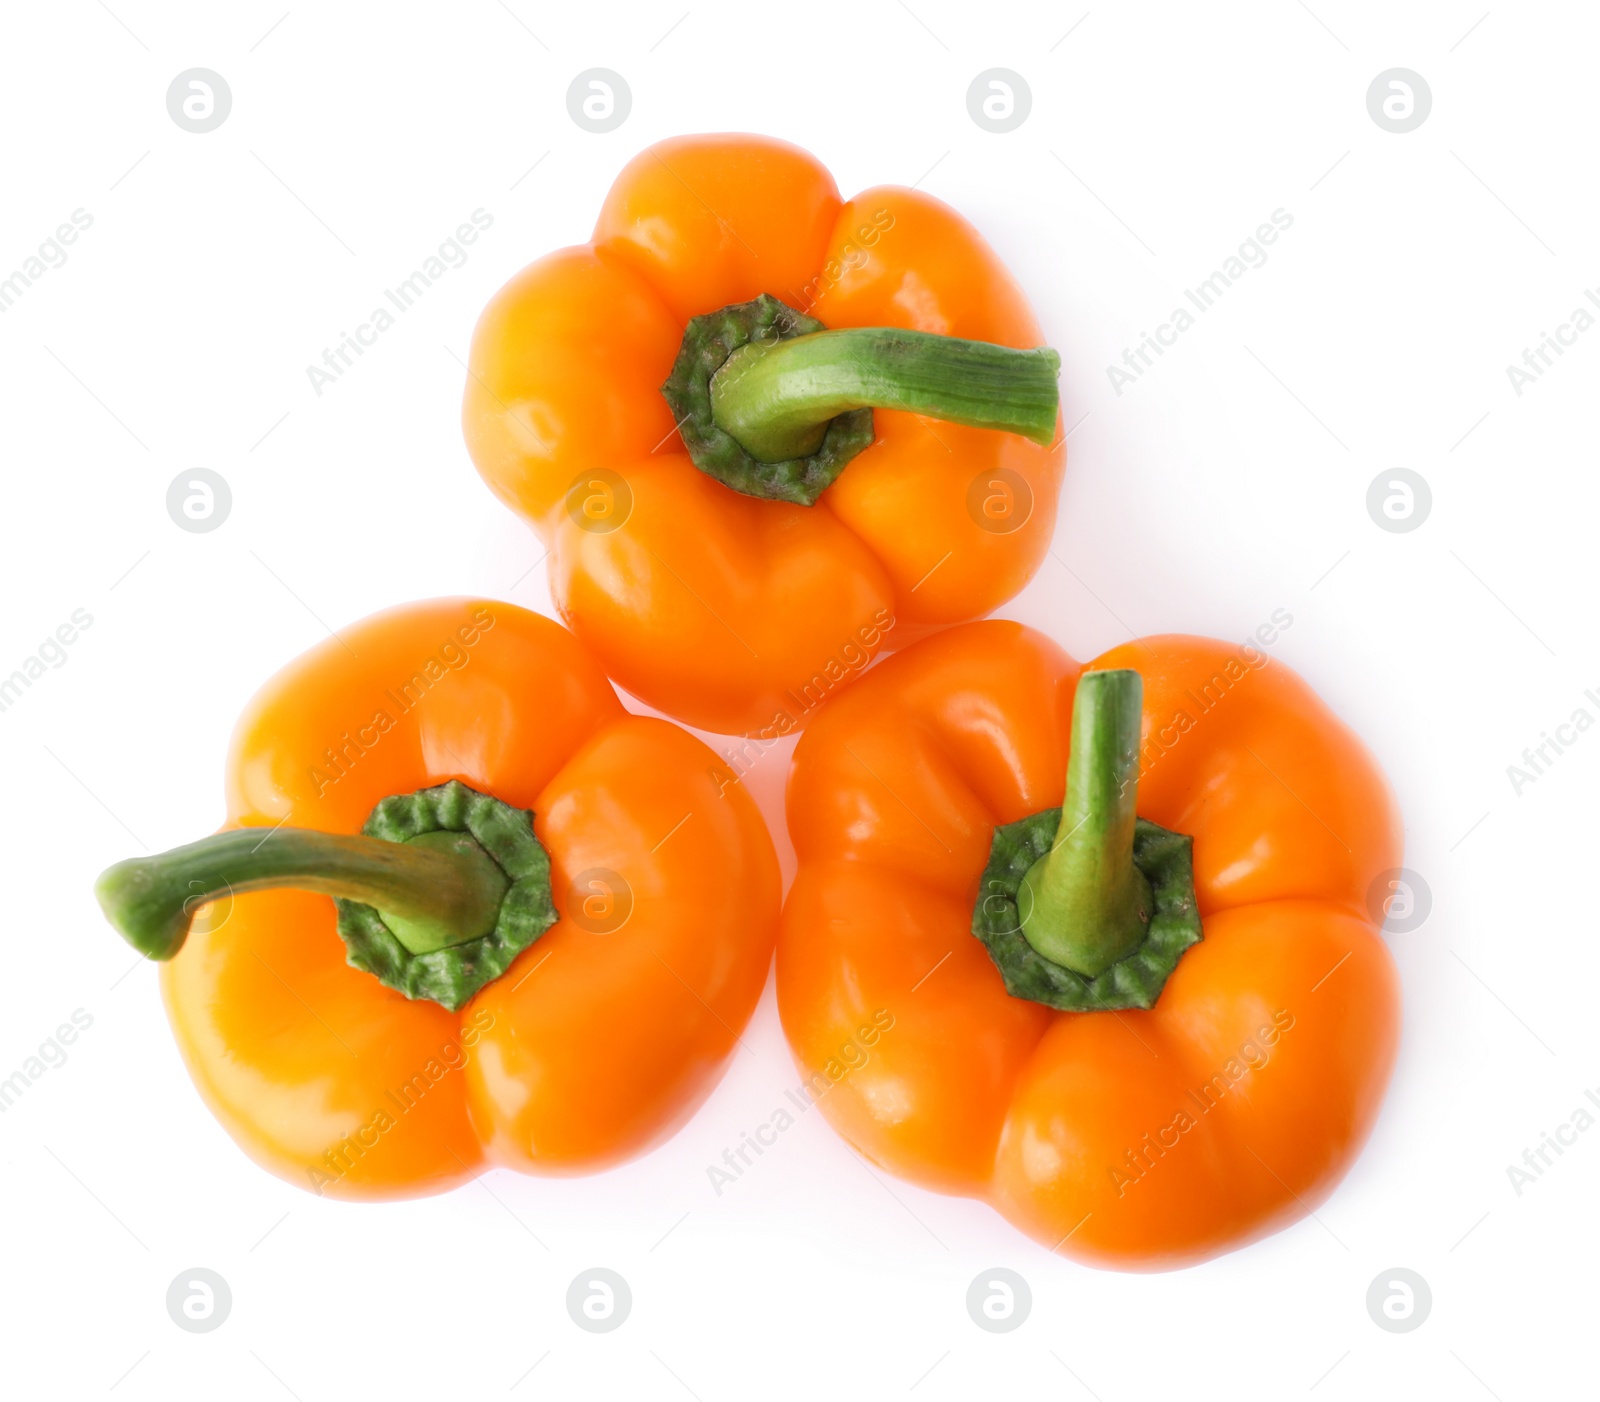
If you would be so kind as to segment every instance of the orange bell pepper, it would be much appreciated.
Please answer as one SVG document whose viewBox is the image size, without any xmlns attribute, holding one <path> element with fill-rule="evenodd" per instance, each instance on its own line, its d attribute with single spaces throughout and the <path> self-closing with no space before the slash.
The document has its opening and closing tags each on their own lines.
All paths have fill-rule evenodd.
<svg viewBox="0 0 1600 1402">
<path fill-rule="evenodd" d="M 674 1132 L 711 1090 L 764 985 L 778 918 L 781 885 L 770 839 L 754 804 L 734 787 L 719 795 L 710 751 L 675 724 L 626 713 L 600 668 L 559 625 L 503 602 L 449 599 L 407 605 L 366 619 L 287 665 L 257 693 L 235 730 L 226 773 L 227 820 L 223 832 L 188 847 L 111 867 L 96 888 L 109 918 L 142 953 L 165 961 L 161 982 L 175 1038 L 204 1101 L 247 1154 L 290 1183 L 341 1199 L 382 1199 L 442 1192 L 497 1164 L 535 1173 L 585 1173 L 637 1155 Z"/>
<path fill-rule="evenodd" d="M 831 1123 L 869 1160 L 934 1190 L 983 1198 L 1046 1247 L 1090 1263 L 1132 1270 L 1171 1269 L 1225 1252 L 1301 1218 L 1329 1195 L 1369 1135 L 1396 1057 L 1400 1015 L 1397 975 L 1368 908 L 1368 889 L 1400 861 L 1403 827 L 1386 783 L 1367 750 L 1292 671 L 1252 648 L 1181 636 L 1148 637 L 1106 652 L 1084 669 L 1043 636 L 1013 622 L 956 627 L 891 659 L 822 710 L 797 746 L 786 803 L 799 866 L 778 939 L 778 998 L 785 1032 Z"/>
<path fill-rule="evenodd" d="M 1056 364 L 1023 294 L 973 227 L 941 202 L 910 189 L 877 186 L 843 203 L 827 170 L 801 149 L 755 136 L 693 136 L 664 141 L 635 157 L 610 188 L 590 244 L 559 250 L 524 269 L 489 302 L 474 335 L 462 414 L 467 446 L 482 476 L 546 543 L 551 592 L 564 620 L 621 685 L 663 712 L 705 729 L 770 737 L 801 728 L 822 699 L 855 678 L 879 651 L 995 609 L 1028 582 L 1049 549 L 1065 455 L 1057 410 Z"/>
</svg>

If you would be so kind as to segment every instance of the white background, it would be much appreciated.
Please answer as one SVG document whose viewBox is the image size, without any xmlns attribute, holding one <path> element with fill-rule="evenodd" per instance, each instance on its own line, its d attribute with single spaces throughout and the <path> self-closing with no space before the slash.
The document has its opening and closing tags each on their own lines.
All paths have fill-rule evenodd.
<svg viewBox="0 0 1600 1402">
<path fill-rule="evenodd" d="M 79 207 L 94 226 L 0 318 L 5 494 L 0 675 L 81 607 L 95 622 L 0 721 L 6 897 L 0 1079 L 79 1007 L 94 1026 L 0 1118 L 2 1385 L 11 1396 L 345 1398 L 381 1395 L 728 1397 L 1252 1397 L 1569 1396 L 1590 1379 L 1600 1132 L 1586 1134 L 1518 1197 L 1505 1171 L 1600 1084 L 1591 801 L 1600 737 L 1592 731 L 1517 797 L 1505 769 L 1600 687 L 1594 620 L 1597 328 L 1518 398 L 1505 369 L 1600 285 L 1593 7 L 1465 3 L 996 6 L 925 0 L 806 4 L 629 7 L 481 0 L 445 7 L 229 5 L 74 0 L 6 9 L 4 277 Z M 771 132 L 815 151 L 843 190 L 915 180 L 974 219 L 1032 294 L 1062 368 L 1071 457 L 1053 557 L 1008 609 L 1085 658 L 1136 633 L 1186 629 L 1240 640 L 1281 607 L 1295 620 L 1272 651 L 1305 674 L 1372 745 L 1401 795 L 1409 865 L 1432 887 L 1428 921 L 1390 941 L 1405 983 L 1405 1037 L 1392 1089 L 1368 1150 L 1318 1218 L 1207 1266 L 1154 1278 L 1096 1272 L 1046 1254 L 981 1204 L 937 1197 L 871 1173 L 812 1115 L 718 1199 L 705 1171 L 796 1082 L 769 991 L 724 1083 L 680 1137 L 643 1161 L 586 1181 L 491 1175 L 448 1197 L 362 1208 L 315 1199 L 255 1169 L 206 1114 L 173 1049 L 155 979 L 100 920 L 89 885 L 112 860 L 194 839 L 220 819 L 220 768 L 235 715 L 264 677 L 333 628 L 402 599 L 474 590 L 549 610 L 536 542 L 475 477 L 457 428 L 463 357 L 479 306 L 520 265 L 586 234 L 615 171 L 651 140 L 719 128 Z M 494 226 L 348 374 L 317 397 L 304 371 L 478 207 Z M 1294 226 L 1138 383 L 1117 396 L 1104 370 L 1280 207 Z M 603 1264 L 631 1282 L 634 1312 L 615 1334 L 580 1333 L 563 1307 L 569 1280 Z M 971 78 L 996 65 L 1021 72 L 1034 93 L 1029 120 L 1006 136 L 981 131 L 965 107 Z M 167 1283 L 196 1264 L 221 1272 L 234 1294 L 225 1326 L 193 1336 L 167 1318 Z M 1012 1334 L 982 1333 L 965 1313 L 968 1282 L 999 1265 L 1031 1283 L 1033 1315 Z M 168 482 L 195 466 L 222 473 L 234 500 L 221 530 L 187 535 L 165 513 Z M 626 77 L 634 109 L 618 131 L 592 136 L 567 117 L 568 82 L 596 65 Z M 1414 1333 L 1381 1332 L 1364 1307 L 1369 1281 L 1401 1265 L 1430 1282 L 1433 1313 Z M 195 65 L 226 77 L 234 108 L 219 130 L 193 136 L 167 116 L 167 84 Z M 1416 532 L 1386 534 L 1366 514 L 1367 484 L 1395 466 L 1423 474 L 1434 509 Z M 1367 115 L 1368 83 L 1395 65 L 1420 71 L 1434 94 L 1426 124 L 1394 136 Z M 781 749 L 751 774 L 785 860 Z"/>
</svg>

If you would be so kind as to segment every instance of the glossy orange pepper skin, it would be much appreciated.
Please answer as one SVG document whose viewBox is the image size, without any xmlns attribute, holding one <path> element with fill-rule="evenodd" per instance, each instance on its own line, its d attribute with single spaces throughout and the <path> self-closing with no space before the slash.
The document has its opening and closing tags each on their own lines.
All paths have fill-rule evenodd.
<svg viewBox="0 0 1600 1402">
<path fill-rule="evenodd" d="M 1145 680 L 1139 815 L 1191 836 L 1203 941 L 1185 953 L 1152 1010 L 1070 1014 L 1009 996 L 970 922 L 994 827 L 1062 803 L 1073 694 L 1081 667 L 1044 636 L 1012 622 L 981 622 L 950 630 L 892 659 L 825 707 L 794 752 L 787 816 L 799 863 L 778 942 L 778 1005 L 792 1049 L 831 1123 L 871 1162 L 935 1190 L 984 1198 L 1041 1244 L 1087 1263 L 1130 1270 L 1169 1269 L 1203 1260 L 1283 1227 L 1315 1208 L 1335 1187 L 1372 1130 L 1397 1052 L 1400 1020 L 1398 977 L 1366 903 L 1373 880 L 1401 862 L 1402 824 L 1390 791 L 1366 748 L 1291 670 L 1259 653 L 1192 636 L 1147 637 L 1095 658 L 1089 668 L 1135 668 Z"/>
<path fill-rule="evenodd" d="M 491 300 L 475 330 L 463 412 L 466 444 L 483 478 L 547 543 L 552 594 L 565 621 L 622 686 L 660 710 L 699 727 L 725 733 L 783 734 L 803 726 L 820 700 L 854 678 L 877 651 L 991 611 L 1021 589 L 1042 562 L 1052 535 L 1065 451 L 1006 434 L 875 410 L 876 440 L 811 508 L 740 495 L 698 471 L 684 452 L 661 392 L 689 318 L 768 293 L 834 327 L 903 327 L 1031 349 L 1044 339 L 1023 294 L 975 229 L 947 206 L 913 190 L 879 186 L 843 203 L 827 170 L 802 150 L 767 138 L 732 135 L 676 138 L 647 149 L 622 171 L 604 203 L 591 244 L 558 251 L 524 269 Z M 1003 523 L 1022 522 L 1008 531 L 984 528 L 984 501 Z"/>
<path fill-rule="evenodd" d="M 237 725 L 227 765 L 227 827 L 293 825 L 355 834 L 379 799 L 456 779 L 536 814 L 535 831 L 550 855 L 558 922 L 455 1014 L 430 1001 L 411 1001 L 347 964 L 331 898 L 291 890 L 241 894 L 201 912 L 182 951 L 162 969 L 163 992 L 177 1041 L 201 1095 L 231 1135 L 258 1163 L 298 1186 L 348 1200 L 409 1197 L 447 1190 L 493 1165 L 552 1174 L 590 1172 L 640 1154 L 673 1133 L 711 1091 L 766 982 L 781 896 L 772 842 L 753 803 L 735 787 L 719 794 L 710 751 L 672 723 L 626 714 L 601 669 L 558 624 L 500 601 L 449 599 L 403 606 L 365 620 L 292 662 L 262 687 Z M 574 921 L 573 879 L 598 869 L 618 873 L 631 891 L 632 911 L 619 929 L 601 935 Z M 611 924 L 602 905 L 589 926 Z"/>
</svg>

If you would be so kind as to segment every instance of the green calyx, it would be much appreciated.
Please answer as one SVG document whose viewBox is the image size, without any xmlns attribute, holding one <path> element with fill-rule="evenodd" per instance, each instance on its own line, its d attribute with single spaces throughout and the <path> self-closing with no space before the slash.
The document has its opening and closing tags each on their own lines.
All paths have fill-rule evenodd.
<svg viewBox="0 0 1600 1402">
<path fill-rule="evenodd" d="M 493 927 L 484 933 L 438 949 L 418 951 L 408 947 L 391 918 L 370 903 L 348 898 L 337 899 L 339 932 L 348 947 L 348 962 L 411 998 L 427 998 L 455 1011 L 483 986 L 502 975 L 520 953 L 554 924 L 559 917 L 552 898 L 549 856 L 533 832 L 531 812 L 513 807 L 454 780 L 444 785 L 381 800 L 362 829 L 368 837 L 413 848 L 421 839 L 438 840 L 446 834 L 465 834 L 491 859 L 507 883 Z"/>
<path fill-rule="evenodd" d="M 996 829 L 973 913 L 972 932 L 985 944 L 1010 993 L 1062 1010 L 1085 1011 L 1152 1007 L 1184 951 L 1203 938 L 1194 890 L 1192 839 L 1135 816 L 1143 681 L 1135 671 L 1083 673 L 1075 698 L 1065 803 Z"/>
<path fill-rule="evenodd" d="M 823 324 L 764 294 L 752 301 L 693 318 L 688 324 L 672 373 L 661 388 L 690 457 L 697 468 L 742 494 L 811 506 L 851 459 L 874 442 L 872 415 L 868 408 L 840 415 L 827 424 L 819 441 L 803 451 L 772 462 L 759 459 L 717 421 L 713 407 L 712 381 L 733 353 L 749 345 L 768 345 L 823 331 Z"/>
<path fill-rule="evenodd" d="M 872 408 L 898 409 L 952 422 L 1019 433 L 1043 445 L 1053 441 L 1057 417 L 1059 356 L 1049 349 L 1024 350 L 895 328 L 853 328 L 829 331 L 820 322 L 766 295 L 690 320 L 671 374 L 662 388 L 691 459 L 699 469 L 743 494 L 811 506 L 855 455 L 873 443 Z"/>
<path fill-rule="evenodd" d="M 334 896 L 348 961 L 411 999 L 430 999 L 454 1011 L 507 968 L 516 956 L 556 922 L 548 857 L 532 830 L 532 815 L 452 780 L 442 785 L 382 800 L 357 836 L 286 827 L 229 831 L 151 858 L 132 859 L 108 869 L 96 882 L 96 894 L 109 921 L 140 952 L 156 960 L 170 959 L 180 951 L 199 906 L 253 890 L 292 887 Z"/>
</svg>

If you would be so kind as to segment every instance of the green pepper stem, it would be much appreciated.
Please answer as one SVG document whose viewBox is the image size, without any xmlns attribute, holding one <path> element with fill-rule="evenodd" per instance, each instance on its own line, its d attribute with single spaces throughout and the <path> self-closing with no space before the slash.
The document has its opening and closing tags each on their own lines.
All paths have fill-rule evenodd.
<svg viewBox="0 0 1600 1402">
<path fill-rule="evenodd" d="M 1140 945 L 1148 930 L 1153 904 L 1150 883 L 1133 862 L 1142 706 L 1142 677 L 1133 670 L 1086 671 L 1079 680 L 1075 697 L 1065 798 L 1053 848 L 1029 868 L 1017 897 L 1024 938 L 1039 954 L 1084 976 L 1094 978 Z"/>
<path fill-rule="evenodd" d="M 96 894 L 110 923 L 141 953 L 156 960 L 170 959 L 182 948 L 197 908 L 218 898 L 256 890 L 290 887 L 358 901 L 376 907 L 396 938 L 414 955 L 473 940 L 494 929 L 503 897 L 511 884 L 494 860 L 468 833 L 429 832 L 403 843 L 287 827 L 228 831 L 152 857 L 127 860 L 104 871 L 96 883 Z"/>
<path fill-rule="evenodd" d="M 976 427 L 1014 432 L 1046 446 L 1054 440 L 1058 407 L 1059 355 L 1050 349 L 1020 350 L 993 344 L 895 328 L 852 328 L 821 331 L 781 340 L 753 341 L 734 351 L 711 378 L 712 420 L 755 458 L 764 462 L 782 462 L 816 453 L 831 419 L 861 407 L 895 409 Z"/>
</svg>

